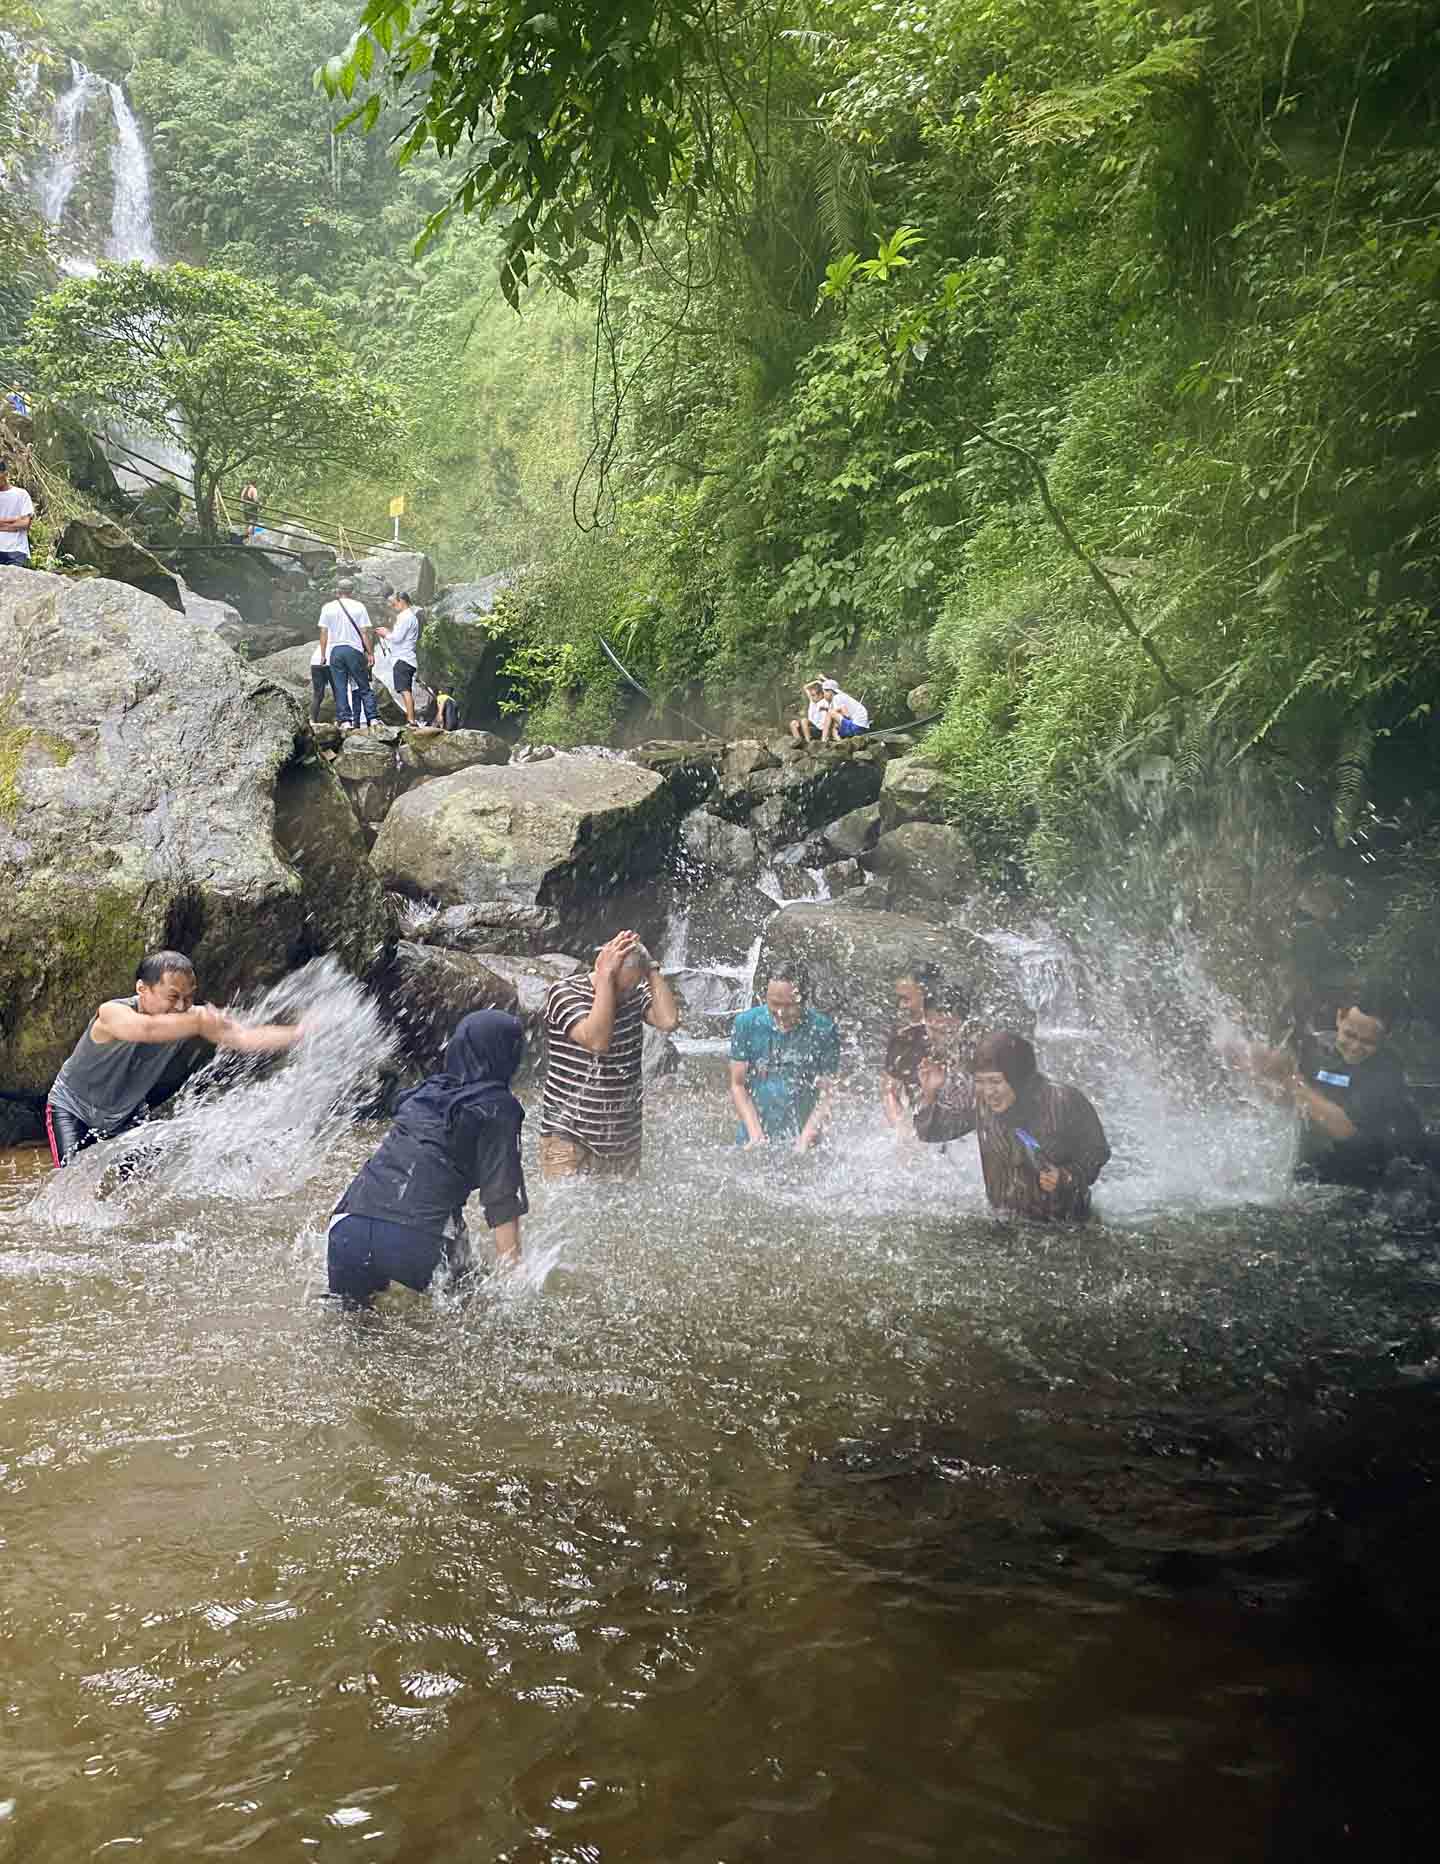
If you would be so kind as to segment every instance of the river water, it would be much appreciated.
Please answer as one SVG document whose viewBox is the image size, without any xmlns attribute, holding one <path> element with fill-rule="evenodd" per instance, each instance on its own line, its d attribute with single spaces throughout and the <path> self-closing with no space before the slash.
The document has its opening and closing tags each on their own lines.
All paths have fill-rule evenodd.
<svg viewBox="0 0 1440 1864">
<path fill-rule="evenodd" d="M 646 1179 L 637 1189 L 533 1186 L 524 1276 L 465 1298 L 387 1297 L 375 1315 L 340 1315 L 321 1297 L 326 1213 L 379 1131 L 340 1117 L 381 1036 L 350 1002 L 343 1041 L 183 1110 L 156 1178 L 96 1198 L 103 1159 L 52 1180 L 41 1152 L 0 1154 L 0 1457 L 6 1585 L 0 1599 L 0 1857 L 50 1864 L 113 1856 L 546 1861 L 1192 1861 L 1425 1855 L 1427 1718 L 1412 1718 L 1405 1595 L 1355 1602 L 1353 1522 L 1317 1451 L 1357 1404 L 1432 1392 L 1440 1291 L 1433 1241 L 1402 1200 L 1380 1208 L 1287 1190 L 1283 1131 L 1251 1109 L 1183 1127 L 1116 1089 L 1116 1154 L 1091 1228 L 1056 1234 L 990 1217 L 971 1145 L 903 1152 L 877 1131 L 872 1082 L 852 1082 L 838 1141 L 814 1161 L 734 1153 L 718 1061 L 698 1055 L 651 1095 Z"/>
</svg>

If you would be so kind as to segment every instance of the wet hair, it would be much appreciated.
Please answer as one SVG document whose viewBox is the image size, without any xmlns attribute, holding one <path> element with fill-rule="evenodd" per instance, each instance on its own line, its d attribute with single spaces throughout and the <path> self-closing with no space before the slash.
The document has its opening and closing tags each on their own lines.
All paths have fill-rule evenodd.
<svg viewBox="0 0 1440 1864">
<path fill-rule="evenodd" d="M 1033 1046 L 1027 1039 L 1009 1030 L 1000 1030 L 987 1033 L 976 1046 L 973 1061 L 973 1073 L 1000 1073 L 1013 1090 L 1018 1091 L 1039 1071 Z"/>
<path fill-rule="evenodd" d="M 809 998 L 810 984 L 808 972 L 803 964 L 794 960 L 781 960 L 771 967 L 766 978 L 765 989 L 772 983 L 789 983 L 793 985 L 798 999 L 803 1002 Z"/>
<path fill-rule="evenodd" d="M 1388 1033 L 1393 1030 L 1401 1012 L 1401 1005 L 1394 993 L 1382 987 L 1362 982 L 1342 994 L 1338 1009 L 1339 1014 L 1352 1009 L 1382 1024 Z"/>
<path fill-rule="evenodd" d="M 177 951 L 163 949 L 148 953 L 141 960 L 136 973 L 137 982 L 152 986 L 161 983 L 167 974 L 176 974 L 194 979 L 195 974 L 193 963 L 189 957 Z"/>
</svg>

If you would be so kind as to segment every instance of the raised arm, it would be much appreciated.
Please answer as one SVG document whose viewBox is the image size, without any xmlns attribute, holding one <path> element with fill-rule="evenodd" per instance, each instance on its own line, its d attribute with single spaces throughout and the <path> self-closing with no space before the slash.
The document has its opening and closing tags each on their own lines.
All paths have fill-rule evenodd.
<svg viewBox="0 0 1440 1864">
<path fill-rule="evenodd" d="M 914 1115 L 914 1129 L 917 1137 L 926 1143 L 943 1143 L 965 1135 L 975 1129 L 976 1111 L 973 1081 L 968 1074 L 952 1073 L 941 1063 L 927 1057 L 919 1063 L 920 1103 Z"/>
<path fill-rule="evenodd" d="M 591 1009 L 565 1032 L 570 1038 L 593 1054 L 603 1054 L 608 1050 L 613 1033 L 617 1002 L 619 973 L 629 955 L 640 942 L 633 931 L 622 931 L 601 948 L 597 956 L 594 972 L 594 1001 Z"/>
<path fill-rule="evenodd" d="M 304 1025 L 266 1025 L 246 1026 L 228 1016 L 222 1016 L 223 1029 L 215 1039 L 217 1047 L 247 1054 L 258 1054 L 284 1052 L 299 1042 L 304 1032 Z"/>
<path fill-rule="evenodd" d="M 127 1042 L 154 1045 L 199 1038 L 219 1045 L 224 1035 L 228 1021 L 223 1012 L 209 1005 L 197 1006 L 189 1010 L 149 1015 L 142 1014 L 120 999 L 101 1004 L 91 1028 L 92 1039 L 103 1046 L 113 1042 Z"/>
<path fill-rule="evenodd" d="M 671 1033 L 680 1025 L 680 1007 L 672 987 L 657 965 L 652 965 L 647 976 L 651 992 L 651 1002 L 645 1014 L 645 1021 L 662 1032 Z"/>
</svg>

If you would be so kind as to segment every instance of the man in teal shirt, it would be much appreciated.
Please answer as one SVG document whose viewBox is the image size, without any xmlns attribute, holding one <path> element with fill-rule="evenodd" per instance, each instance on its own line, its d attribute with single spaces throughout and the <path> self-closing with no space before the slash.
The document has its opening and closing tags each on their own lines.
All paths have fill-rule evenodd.
<svg viewBox="0 0 1440 1864">
<path fill-rule="evenodd" d="M 730 1093 L 742 1125 L 737 1142 L 750 1149 L 776 1142 L 792 1142 L 796 1151 L 810 1151 L 829 1117 L 831 1092 L 841 1059 L 837 1023 L 806 1006 L 807 980 L 799 966 L 778 965 L 769 976 L 763 1003 L 738 1015 L 733 1025 L 730 1054 Z"/>
</svg>

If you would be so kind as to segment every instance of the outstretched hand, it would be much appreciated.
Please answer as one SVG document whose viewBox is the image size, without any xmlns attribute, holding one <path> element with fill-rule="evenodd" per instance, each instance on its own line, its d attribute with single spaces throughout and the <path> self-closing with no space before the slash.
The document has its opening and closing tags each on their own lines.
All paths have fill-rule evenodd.
<svg viewBox="0 0 1440 1864">
<path fill-rule="evenodd" d="M 938 1097 L 946 1081 L 947 1071 L 944 1064 L 932 1057 L 921 1057 L 918 1066 L 918 1079 L 922 1103 L 928 1105 L 933 1104 Z"/>
</svg>

